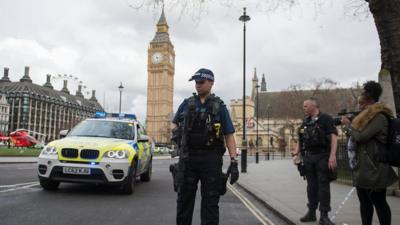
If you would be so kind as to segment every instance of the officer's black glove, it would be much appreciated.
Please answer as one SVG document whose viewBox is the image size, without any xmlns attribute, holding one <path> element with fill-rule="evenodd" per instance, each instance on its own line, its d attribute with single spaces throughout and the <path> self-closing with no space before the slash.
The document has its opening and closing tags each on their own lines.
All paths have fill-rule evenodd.
<svg viewBox="0 0 400 225">
<path fill-rule="evenodd" d="M 176 127 L 172 129 L 171 134 L 172 132 L 171 138 L 170 140 L 174 143 L 178 145 L 179 143 L 180 145 L 179 141 L 180 135 L 179 131 L 179 127 Z"/>
<path fill-rule="evenodd" d="M 228 173 L 230 174 L 230 184 L 234 184 L 239 178 L 238 163 L 237 161 L 231 161 L 231 163 L 228 169 Z"/>
</svg>

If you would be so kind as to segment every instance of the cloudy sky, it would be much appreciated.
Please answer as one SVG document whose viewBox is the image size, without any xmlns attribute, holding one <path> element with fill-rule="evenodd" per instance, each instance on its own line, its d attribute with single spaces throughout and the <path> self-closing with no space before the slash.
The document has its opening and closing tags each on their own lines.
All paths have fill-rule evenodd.
<svg viewBox="0 0 400 225">
<path fill-rule="evenodd" d="M 339 82 L 339 86 L 348 86 L 358 81 L 362 82 L 368 79 L 376 79 L 380 65 L 379 42 L 372 16 L 350 16 L 354 11 L 348 2 L 357 4 L 357 0 L 314 0 L 302 1 L 291 8 L 284 7 L 274 10 L 262 0 L 247 1 L 239 0 L 207 1 L 199 7 L 196 0 L 186 0 L 190 3 L 187 8 L 174 4 L 177 0 L 165 2 L 165 13 L 170 29 L 170 37 L 175 47 L 176 57 L 174 110 L 194 89 L 194 84 L 186 81 L 198 68 L 205 67 L 212 69 L 216 77 L 214 91 L 229 104 L 230 99 L 242 98 L 242 83 L 243 25 L 238 19 L 242 12 L 242 7 L 247 6 L 251 20 L 247 25 L 247 94 L 250 94 L 251 80 L 255 66 L 259 77 L 264 73 L 267 79 L 268 90 L 275 91 L 286 89 L 292 84 L 299 84 L 309 87 L 311 80 L 329 78 Z M 107 111 L 118 111 L 118 87 L 121 80 L 125 88 L 123 94 L 123 111 L 136 113 L 141 120 L 145 120 L 147 85 L 147 50 L 150 42 L 154 36 L 158 19 L 161 11 L 160 4 L 156 5 L 144 0 L 0 0 L 0 67 L 10 67 L 10 79 L 16 81 L 22 77 L 25 65 L 31 66 L 31 77 L 34 83 L 43 84 L 47 73 L 55 76 L 67 74 L 78 78 L 77 82 L 69 81 L 69 88 L 74 94 L 79 80 L 87 86 L 88 91 L 95 89 L 97 97 Z M 60 90 L 62 83 L 62 79 L 54 79 L 53 84 Z M 144 5 L 138 10 L 132 8 L 139 5 Z"/>
</svg>

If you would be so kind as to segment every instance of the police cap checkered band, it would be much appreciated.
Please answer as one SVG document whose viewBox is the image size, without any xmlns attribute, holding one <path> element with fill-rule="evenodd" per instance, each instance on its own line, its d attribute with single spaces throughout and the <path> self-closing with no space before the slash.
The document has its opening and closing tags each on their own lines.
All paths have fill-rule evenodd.
<svg viewBox="0 0 400 225">
<path fill-rule="evenodd" d="M 202 68 L 203 69 L 199 69 L 189 80 L 190 81 L 194 80 L 196 81 L 203 80 L 207 80 L 214 81 L 214 75 L 212 71 L 211 70 Z"/>
</svg>

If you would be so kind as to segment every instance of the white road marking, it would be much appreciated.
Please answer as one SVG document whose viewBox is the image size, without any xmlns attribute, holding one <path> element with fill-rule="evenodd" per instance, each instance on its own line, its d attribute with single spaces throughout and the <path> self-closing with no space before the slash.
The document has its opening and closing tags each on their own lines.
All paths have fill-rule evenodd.
<svg viewBox="0 0 400 225">
<path fill-rule="evenodd" d="M 39 185 L 39 182 L 36 182 L 36 183 L 28 185 L 23 186 L 19 186 L 17 187 L 4 190 L 1 190 L 0 193 L 9 192 L 23 189 L 27 189 L 31 187 Z"/>
<path fill-rule="evenodd" d="M 15 169 L 20 170 L 34 170 L 37 168 L 33 167 L 18 167 Z"/>
<path fill-rule="evenodd" d="M 0 188 L 9 188 L 21 186 L 33 184 L 38 184 L 38 182 L 36 181 L 32 182 L 22 183 L 17 184 L 7 185 L 0 185 Z"/>
<path fill-rule="evenodd" d="M 0 168 L 14 168 L 15 166 L 16 165 L 4 164 L 0 164 Z"/>
<path fill-rule="evenodd" d="M 13 167 L 9 166 L 7 167 L 3 166 L 0 166 L 0 168 L 4 168 L 16 170 L 36 170 L 36 167 L 25 167 L 27 166 L 23 167 L 19 167 L 11 166 Z"/>
<path fill-rule="evenodd" d="M 240 199 L 243 203 L 256 218 L 264 225 L 276 225 L 268 218 L 255 206 L 244 196 L 231 185 L 228 182 L 227 187 L 228 189 Z"/>
<path fill-rule="evenodd" d="M 17 168 L 35 168 L 36 166 L 36 164 L 28 165 L 23 163 L 15 164 L 1 164 L 0 162 L 0 168 L 8 168 L 12 169 Z"/>
</svg>

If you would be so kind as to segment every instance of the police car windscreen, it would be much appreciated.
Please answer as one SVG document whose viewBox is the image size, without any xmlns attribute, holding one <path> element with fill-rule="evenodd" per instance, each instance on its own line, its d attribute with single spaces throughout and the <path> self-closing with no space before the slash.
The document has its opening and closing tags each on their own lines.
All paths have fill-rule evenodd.
<svg viewBox="0 0 400 225">
<path fill-rule="evenodd" d="M 72 131 L 67 135 L 70 136 L 97 137 L 113 138 L 122 139 L 126 139 L 130 140 L 134 139 L 134 128 L 133 123 L 121 122 L 115 121 L 93 120 L 87 120 L 82 122 L 72 129 Z"/>
</svg>

